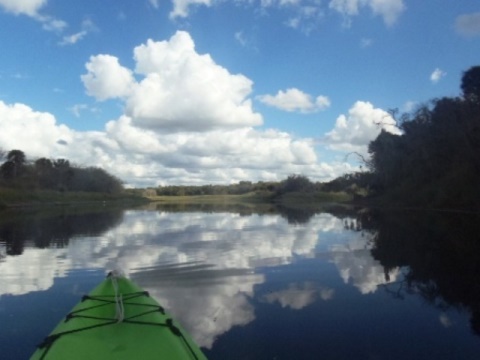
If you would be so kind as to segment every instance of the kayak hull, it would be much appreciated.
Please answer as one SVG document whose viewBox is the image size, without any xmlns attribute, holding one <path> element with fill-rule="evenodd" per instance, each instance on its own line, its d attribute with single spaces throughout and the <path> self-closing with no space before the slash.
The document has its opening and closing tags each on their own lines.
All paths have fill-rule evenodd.
<svg viewBox="0 0 480 360">
<path fill-rule="evenodd" d="M 117 276 L 109 276 L 86 296 L 72 310 L 65 318 L 39 346 L 30 359 L 42 359 L 48 360 L 59 359 L 83 360 L 88 359 L 172 359 L 207 359 L 188 334 L 181 327 L 149 294 L 125 277 Z"/>
</svg>

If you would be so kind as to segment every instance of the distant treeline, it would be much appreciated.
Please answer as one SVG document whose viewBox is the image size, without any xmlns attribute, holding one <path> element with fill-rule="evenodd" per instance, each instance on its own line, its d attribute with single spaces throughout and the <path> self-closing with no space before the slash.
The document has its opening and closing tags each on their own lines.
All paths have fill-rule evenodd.
<svg viewBox="0 0 480 360">
<path fill-rule="evenodd" d="M 400 120 L 400 127 L 403 132 L 401 136 L 382 131 L 376 139 L 369 144 L 370 159 L 367 163 L 371 171 L 360 176 L 361 182 L 368 185 L 373 193 L 383 196 L 394 202 L 416 205 L 425 205 L 435 207 L 465 207 L 479 209 L 480 203 L 480 66 L 475 66 L 464 72 L 461 82 L 462 97 L 433 99 L 430 103 L 419 107 L 412 113 L 403 115 Z"/>
<path fill-rule="evenodd" d="M 166 196 L 186 196 L 209 195 L 239 195 L 251 193 L 270 193 L 274 196 L 278 196 L 290 192 L 298 192 L 309 193 L 323 191 L 342 191 L 346 190 L 348 192 L 349 188 L 332 187 L 327 183 L 313 182 L 307 176 L 299 174 L 292 174 L 282 181 L 274 182 L 273 181 L 267 182 L 261 181 L 257 182 L 245 181 L 228 185 L 213 185 L 185 186 L 175 185 L 159 186 L 148 190 L 149 195 Z"/>
<path fill-rule="evenodd" d="M 0 158 L 3 162 L 0 166 L 0 186 L 6 188 L 10 187 L 30 190 L 39 189 L 61 191 L 96 192 L 109 193 L 120 193 L 123 189 L 122 181 L 99 167 L 81 167 L 73 165 L 66 159 L 58 159 L 54 160 L 46 158 L 39 158 L 32 161 L 28 161 L 25 153 L 19 150 L 10 150 L 12 151 L 0 153 Z"/>
<path fill-rule="evenodd" d="M 249 193 L 253 191 L 271 191 L 275 189 L 278 183 L 268 182 L 263 182 L 253 183 L 250 181 L 241 181 L 241 182 L 229 185 L 201 185 L 197 186 L 193 185 L 173 185 L 159 186 L 150 190 L 151 195 L 166 196 L 186 196 L 209 195 L 239 195 Z"/>
</svg>

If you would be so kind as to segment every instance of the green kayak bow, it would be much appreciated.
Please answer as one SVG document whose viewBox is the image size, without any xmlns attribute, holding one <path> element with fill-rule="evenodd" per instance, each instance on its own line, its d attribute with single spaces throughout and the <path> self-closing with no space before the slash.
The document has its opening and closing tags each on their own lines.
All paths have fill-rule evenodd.
<svg viewBox="0 0 480 360">
<path fill-rule="evenodd" d="M 38 347 L 30 359 L 62 359 L 75 360 L 100 359 L 104 360 L 111 359 L 138 359 L 147 360 L 151 359 L 182 360 L 198 359 L 206 360 L 205 356 L 191 338 L 182 328 L 148 293 L 123 276 L 110 273 L 108 277 L 81 300 L 64 319 L 55 328 Z"/>
</svg>

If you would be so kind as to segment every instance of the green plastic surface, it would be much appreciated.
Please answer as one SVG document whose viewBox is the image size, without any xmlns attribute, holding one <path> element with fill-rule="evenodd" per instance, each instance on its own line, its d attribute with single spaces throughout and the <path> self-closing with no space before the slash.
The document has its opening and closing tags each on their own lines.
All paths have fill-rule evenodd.
<svg viewBox="0 0 480 360">
<path fill-rule="evenodd" d="M 31 357 L 31 359 L 67 359 L 71 360 L 102 359 L 146 359 L 199 359 L 206 360 L 205 356 L 191 338 L 152 297 L 128 279 L 121 277 L 108 277 L 77 305 L 72 310 L 66 318 L 62 320 Z M 121 294 L 124 310 L 124 320 L 119 323 L 116 317 L 115 286 L 117 287 L 117 299 Z"/>
</svg>

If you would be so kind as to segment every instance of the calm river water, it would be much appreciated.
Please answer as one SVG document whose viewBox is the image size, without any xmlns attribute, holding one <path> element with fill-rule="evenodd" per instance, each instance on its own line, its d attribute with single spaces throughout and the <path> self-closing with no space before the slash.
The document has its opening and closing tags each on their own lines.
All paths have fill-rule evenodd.
<svg viewBox="0 0 480 360">
<path fill-rule="evenodd" d="M 109 269 L 120 269 L 162 303 L 188 331 L 211 359 L 480 359 L 480 273 L 479 216 L 459 214 L 387 213 L 341 209 L 312 212 L 300 209 L 220 209 L 199 207 L 195 208 L 157 208 L 130 210 L 81 211 L 69 209 L 46 213 L 37 212 L 2 214 L 0 221 L 0 359 L 27 359 L 37 345 L 81 297 L 102 280 Z"/>
</svg>

